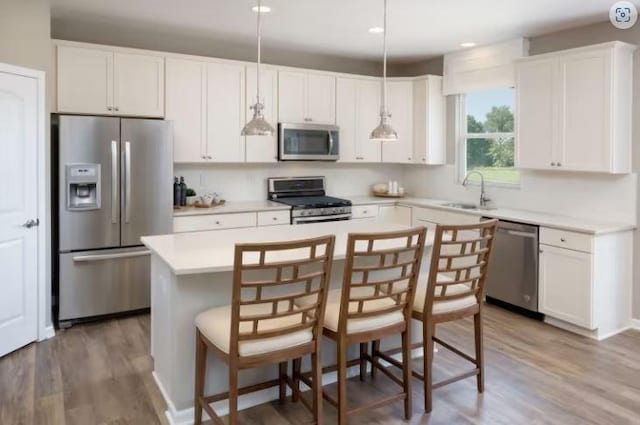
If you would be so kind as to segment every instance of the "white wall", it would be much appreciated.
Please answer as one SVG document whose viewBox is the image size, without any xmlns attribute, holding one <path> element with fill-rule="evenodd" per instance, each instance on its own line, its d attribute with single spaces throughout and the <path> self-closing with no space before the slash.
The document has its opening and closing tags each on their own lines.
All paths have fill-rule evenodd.
<svg viewBox="0 0 640 425">
<path fill-rule="evenodd" d="M 174 165 L 174 176 L 184 176 L 188 186 L 193 188 L 199 194 L 209 191 L 219 192 L 227 201 L 238 201 L 266 199 L 267 193 L 266 181 L 267 177 L 300 176 L 326 176 L 327 193 L 332 196 L 361 196 L 370 194 L 370 185 L 381 182 L 386 182 L 391 178 L 403 182 L 403 166 L 398 165 L 376 164 L 365 165 L 357 164 L 325 163 L 313 162 L 299 162 L 295 163 L 257 164 L 215 164 L 193 165 Z"/>
<path fill-rule="evenodd" d="M 637 174 L 619 175 L 541 171 L 522 171 L 522 183 L 520 189 L 487 186 L 486 191 L 487 195 L 495 206 L 529 210 L 595 220 L 629 223 L 636 223 Z M 419 167 L 408 167 L 404 173 L 408 191 L 417 196 L 448 200 L 475 202 L 479 202 L 480 189 L 478 185 L 471 185 L 464 187 L 456 181 L 455 165 L 450 164 L 445 166 Z"/>
</svg>

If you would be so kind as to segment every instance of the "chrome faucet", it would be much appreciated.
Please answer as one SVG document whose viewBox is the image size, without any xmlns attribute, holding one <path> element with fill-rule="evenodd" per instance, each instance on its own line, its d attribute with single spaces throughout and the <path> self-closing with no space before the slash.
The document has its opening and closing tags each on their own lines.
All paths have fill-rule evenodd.
<svg viewBox="0 0 640 425">
<path fill-rule="evenodd" d="M 469 176 L 473 174 L 476 174 L 480 176 L 481 182 L 481 186 L 480 201 L 479 205 L 483 208 L 487 207 L 487 203 L 490 202 L 490 199 L 486 197 L 484 179 L 484 177 L 482 173 L 478 171 L 474 170 L 472 170 L 467 173 L 462 183 L 463 186 L 466 186 L 469 180 Z"/>
</svg>

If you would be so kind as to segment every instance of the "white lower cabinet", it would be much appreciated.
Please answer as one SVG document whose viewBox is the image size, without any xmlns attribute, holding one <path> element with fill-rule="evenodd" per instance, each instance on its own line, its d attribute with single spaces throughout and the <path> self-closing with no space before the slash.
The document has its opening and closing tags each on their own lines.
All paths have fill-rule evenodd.
<svg viewBox="0 0 640 425">
<path fill-rule="evenodd" d="M 398 205 L 385 205 L 379 207 L 379 211 L 378 216 L 379 220 L 392 223 L 409 226 L 411 225 L 411 207 L 402 206 Z"/>
<path fill-rule="evenodd" d="M 539 264 L 539 308 L 540 312 L 564 321 L 589 329 L 594 329 L 593 312 L 593 303 L 592 254 L 546 245 L 540 245 Z"/>
<path fill-rule="evenodd" d="M 257 213 L 257 225 L 259 226 L 290 225 L 290 210 L 283 210 L 281 211 L 263 211 Z"/>
<path fill-rule="evenodd" d="M 177 233 L 198 231 L 227 229 L 249 227 L 256 227 L 257 221 L 257 217 L 256 212 L 240 213 L 218 214 L 178 217 L 174 217 L 174 232 Z"/>
<path fill-rule="evenodd" d="M 373 218 L 378 216 L 379 212 L 379 205 L 357 205 L 352 207 L 352 219 Z"/>
</svg>

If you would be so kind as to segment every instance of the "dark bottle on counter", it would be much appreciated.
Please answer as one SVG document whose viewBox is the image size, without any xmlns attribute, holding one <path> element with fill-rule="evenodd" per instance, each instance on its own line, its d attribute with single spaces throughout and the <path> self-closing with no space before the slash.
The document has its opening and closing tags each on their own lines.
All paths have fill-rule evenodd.
<svg viewBox="0 0 640 425">
<path fill-rule="evenodd" d="M 180 194 L 180 188 L 179 181 L 178 177 L 174 177 L 173 192 L 173 205 L 175 206 L 179 206 L 181 197 Z"/>
<path fill-rule="evenodd" d="M 187 187 L 183 176 L 181 176 L 180 179 L 179 189 L 180 195 L 180 206 L 186 206 L 186 195 Z"/>
</svg>

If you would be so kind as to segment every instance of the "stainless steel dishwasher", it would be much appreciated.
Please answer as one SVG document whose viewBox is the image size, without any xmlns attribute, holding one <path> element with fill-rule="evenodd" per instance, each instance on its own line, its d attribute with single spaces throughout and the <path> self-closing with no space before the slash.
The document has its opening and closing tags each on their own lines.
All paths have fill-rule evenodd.
<svg viewBox="0 0 640 425">
<path fill-rule="evenodd" d="M 542 316 L 538 311 L 538 236 L 539 230 L 538 226 L 506 221 L 499 221 L 493 252 L 488 272 L 486 296 L 487 302 L 499 305 L 523 313 L 532 317 L 541 318 Z"/>
</svg>

